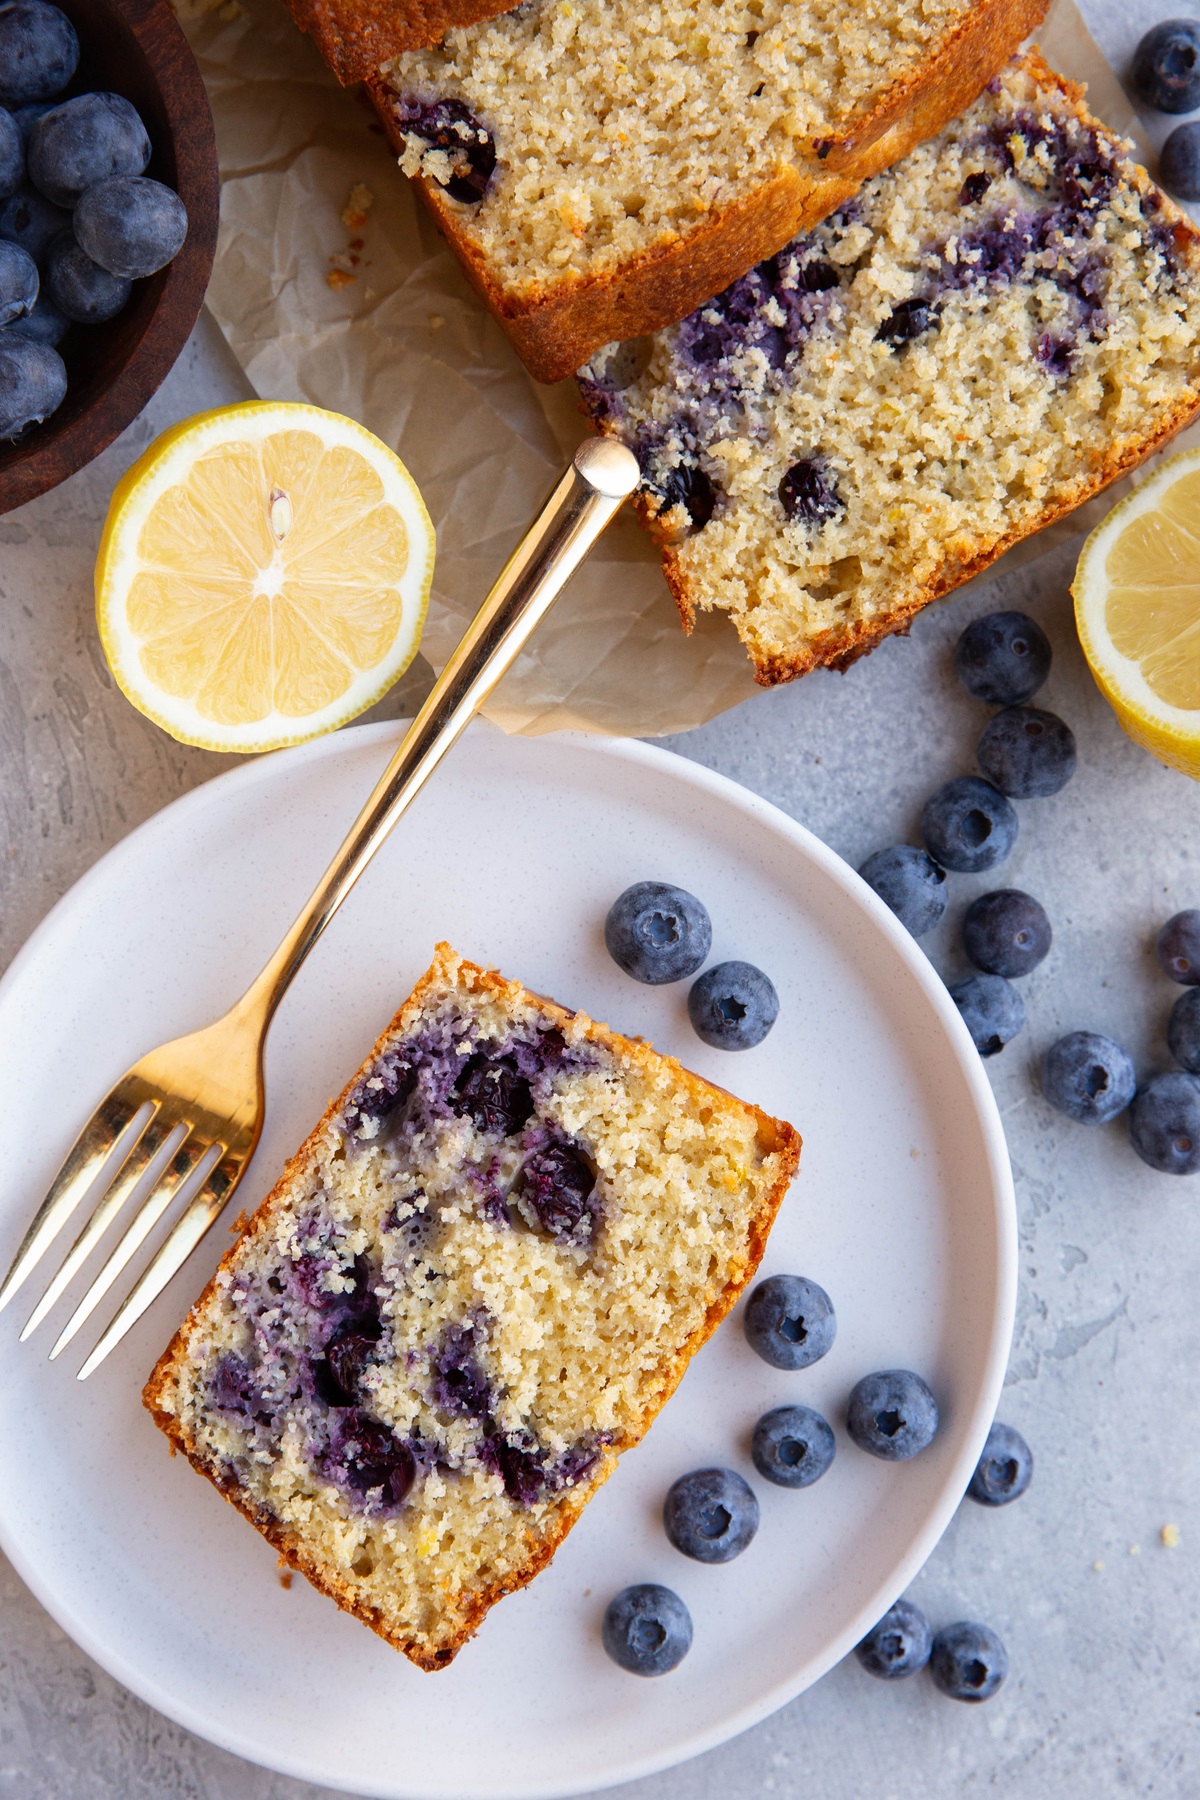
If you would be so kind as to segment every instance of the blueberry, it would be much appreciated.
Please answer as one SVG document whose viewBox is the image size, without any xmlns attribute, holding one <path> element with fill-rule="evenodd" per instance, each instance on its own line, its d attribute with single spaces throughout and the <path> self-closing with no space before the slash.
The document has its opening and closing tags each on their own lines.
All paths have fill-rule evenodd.
<svg viewBox="0 0 1200 1800">
<path fill-rule="evenodd" d="M 960 634 L 955 653 L 956 670 L 964 687 L 972 696 L 991 704 L 1003 706 L 1022 703 L 1032 698 L 1048 677 L 1052 659 L 1051 647 L 1043 631 L 1030 617 L 1017 611 L 1001 611 L 976 619 Z"/>
<path fill-rule="evenodd" d="M 981 770 L 1002 793 L 1015 798 L 1047 797 L 1060 791 L 1072 777 L 1076 764 L 1075 737 L 1066 723 L 1052 713 L 1026 706 L 1014 706 L 1001 711 L 988 723 L 978 743 L 977 756 Z"/>
<path fill-rule="evenodd" d="M 332 1336 L 326 1346 L 324 1357 L 313 1364 L 313 1381 L 319 1396 L 331 1406 L 348 1407 L 357 1404 L 360 1377 L 376 1351 L 382 1334 L 382 1326 L 377 1320 L 357 1319 L 343 1327 Z"/>
<path fill-rule="evenodd" d="M 704 1563 L 719 1564 L 731 1561 L 748 1547 L 759 1526 L 759 1506 L 753 1491 L 740 1475 L 727 1469 L 711 1468 L 694 1471 L 677 1479 L 668 1491 L 663 1508 L 664 1529 L 671 1543 L 684 1554 Z"/>
<path fill-rule="evenodd" d="M 1172 916 L 1161 929 L 1156 944 L 1156 953 L 1162 971 L 1173 980 L 1184 985 L 1200 985 L 1200 909 L 1187 909 Z"/>
<path fill-rule="evenodd" d="M 38 298 L 39 278 L 36 264 L 27 251 L 9 241 L 0 241 L 0 330 L 31 312 Z"/>
<path fill-rule="evenodd" d="M 1008 800 L 989 782 L 966 775 L 947 782 L 930 797 L 922 810 L 921 829 L 929 852 L 938 863 L 950 870 L 973 873 L 989 870 L 1005 858 L 1013 849 L 1019 829 L 1017 815 Z"/>
<path fill-rule="evenodd" d="M 41 422 L 53 413 L 65 397 L 67 385 L 65 366 L 56 350 L 9 330 L 0 336 L 0 441 L 14 438 L 30 425 Z"/>
<path fill-rule="evenodd" d="M 910 845 L 894 845 L 872 854 L 859 870 L 860 875 L 915 937 L 923 936 L 939 922 L 946 908 L 945 873 L 926 851 Z"/>
<path fill-rule="evenodd" d="M 742 1319 L 745 1336 L 750 1347 L 772 1367 L 793 1371 L 808 1367 L 826 1355 L 834 1342 L 837 1326 L 833 1304 L 824 1289 L 807 1278 L 787 1274 L 771 1276 L 759 1283 L 751 1293 Z"/>
<path fill-rule="evenodd" d="M 1189 202 L 1200 200 L 1200 122 L 1192 121 L 1175 128 L 1166 139 L 1160 152 L 1159 179 L 1163 187 L 1176 197 Z"/>
<path fill-rule="evenodd" d="M 934 1638 L 929 1665 L 934 1683 L 942 1693 L 952 1698 L 968 1702 L 980 1702 L 988 1699 L 998 1690 L 1008 1674 L 1008 1657 L 1003 1643 L 989 1627 L 975 1622 L 961 1621 L 942 1629 Z"/>
<path fill-rule="evenodd" d="M 972 964 L 983 972 L 1008 978 L 1026 976 L 1043 961 L 1051 946 L 1052 932 L 1045 910 L 1037 900 L 1020 890 L 997 890 L 975 898 L 965 915 L 963 933 L 965 951 Z"/>
<path fill-rule="evenodd" d="M 958 197 L 959 206 L 977 203 L 987 193 L 993 182 L 993 176 L 985 171 L 976 171 L 966 176 Z"/>
<path fill-rule="evenodd" d="M 1130 1112 L 1130 1139 L 1136 1153 L 1155 1170 L 1179 1175 L 1188 1175 L 1200 1169 L 1200 1078 L 1188 1072 L 1172 1071 L 1154 1075 L 1135 1093 Z"/>
<path fill-rule="evenodd" d="M 1166 113 L 1185 113 L 1200 106 L 1200 25 L 1192 19 L 1174 19 L 1161 22 L 1145 33 L 1136 46 L 1131 70 L 1132 84 L 1138 97 L 1151 107 Z"/>
<path fill-rule="evenodd" d="M 1184 1069 L 1193 1074 L 1200 1075 L 1200 989 L 1190 988 L 1177 998 L 1172 1008 L 1168 1024 L 1167 1039 L 1171 1053 Z"/>
<path fill-rule="evenodd" d="M 49 296 L 60 311 L 71 321 L 88 324 L 101 323 L 113 317 L 125 307 L 132 291 L 130 282 L 112 275 L 95 264 L 78 245 L 70 233 L 64 233 L 54 240 L 46 255 L 45 278 Z"/>
<path fill-rule="evenodd" d="M 763 1040 L 774 1024 L 779 1010 L 778 995 L 769 978 L 755 966 L 743 961 L 733 960 L 716 965 L 707 971 L 693 984 L 688 997 L 689 1018 L 698 1036 L 708 1045 L 732 1051 L 753 1047 Z"/>
<path fill-rule="evenodd" d="M 771 1410 L 760 1418 L 754 1429 L 751 1453 L 756 1470 L 768 1481 L 787 1488 L 803 1488 L 817 1481 L 832 1464 L 836 1450 L 834 1435 L 826 1420 L 814 1410 L 806 1406 L 786 1405 Z"/>
<path fill-rule="evenodd" d="M 687 517 L 687 535 L 693 535 L 707 524 L 715 511 L 718 495 L 712 480 L 697 463 L 683 462 L 669 468 L 655 478 L 653 485 L 660 502 L 658 511 L 660 516 L 680 506 Z"/>
<path fill-rule="evenodd" d="M 397 115 L 402 128 L 428 146 L 448 153 L 449 171 L 444 178 L 435 178 L 451 197 L 466 204 L 478 204 L 486 194 L 497 161 L 494 138 L 462 101 L 452 98 L 426 102 L 412 98 L 400 101 Z"/>
<path fill-rule="evenodd" d="M 20 131 L 23 145 L 27 145 L 30 134 L 36 122 L 55 106 L 58 102 L 52 98 L 28 103 L 13 109 L 12 116 L 16 122 Z"/>
<path fill-rule="evenodd" d="M 845 511 L 845 503 L 838 491 L 836 479 L 819 458 L 807 457 L 796 461 L 787 469 L 778 486 L 778 496 L 787 519 L 819 527 Z"/>
<path fill-rule="evenodd" d="M 169 187 L 143 176 L 114 176 L 89 188 L 80 199 L 74 215 L 73 228 L 78 243 L 93 261 L 113 275 L 134 279 L 149 276 L 170 263 L 181 249 L 187 234 L 187 213 L 181 200 Z"/>
<path fill-rule="evenodd" d="M 1025 1006 L 1019 993 L 1004 977 L 986 973 L 972 976 L 951 985 L 948 989 L 981 1056 L 989 1057 L 998 1053 L 1023 1029 L 1025 1022 Z"/>
<path fill-rule="evenodd" d="M 862 1667 L 873 1676 L 887 1680 L 902 1678 L 918 1672 L 928 1665 L 933 1641 L 932 1630 L 924 1613 L 911 1602 L 901 1599 L 895 1603 L 855 1648 L 855 1654 Z"/>
<path fill-rule="evenodd" d="M 70 322 L 57 309 L 47 295 L 41 293 L 31 312 L 14 322 L 8 329 L 11 333 L 28 338 L 50 347 L 56 347 L 69 328 Z"/>
<path fill-rule="evenodd" d="M 1033 1471 L 1032 1454 L 1023 1436 L 1013 1428 L 995 1421 L 990 1430 L 979 1462 L 967 1488 L 968 1496 L 983 1505 L 995 1507 L 1007 1504 L 1023 1495 L 1029 1486 Z"/>
<path fill-rule="evenodd" d="M 0 99 L 13 106 L 44 99 L 58 93 L 70 80 L 78 64 L 80 51 L 76 32 L 62 10 L 44 0 L 12 0 L 0 6 Z"/>
<path fill-rule="evenodd" d="M 930 332 L 938 329 L 940 323 L 939 308 L 927 300 L 915 298 L 898 304 L 875 332 L 876 338 L 895 350 L 901 349 L 909 343 Z"/>
<path fill-rule="evenodd" d="M 642 982 L 655 985 L 681 980 L 702 966 L 710 951 L 712 936 L 710 917 L 701 902 L 685 890 L 666 883 L 645 880 L 631 886 L 618 896 L 606 916 L 604 931 L 606 946 L 615 963 L 627 974 Z"/>
<path fill-rule="evenodd" d="M 17 120 L 0 106 L 0 198 L 6 198 L 12 195 L 23 182 L 25 175 L 25 162 L 24 141 Z"/>
<path fill-rule="evenodd" d="M 506 1136 L 515 1135 L 528 1121 L 535 1109 L 529 1084 L 520 1074 L 512 1059 L 504 1056 L 489 1058 L 480 1052 L 467 1059 L 448 1102 L 457 1115 L 470 1117 L 480 1131 Z"/>
<path fill-rule="evenodd" d="M 593 1238 L 597 1220 L 597 1208 L 592 1198 L 597 1176 L 577 1147 L 565 1141 L 552 1141 L 530 1155 L 521 1170 L 517 1185 L 518 1197 L 537 1225 L 562 1241 L 586 1244 Z"/>
<path fill-rule="evenodd" d="M 1052 1106 L 1078 1122 L 1089 1124 L 1107 1123 L 1131 1103 L 1136 1089 L 1136 1075 L 1133 1062 L 1121 1045 L 1103 1034 L 1080 1030 L 1063 1036 L 1050 1047 L 1043 1064 L 1042 1085 L 1044 1096 Z"/>
<path fill-rule="evenodd" d="M 343 1414 L 343 1421 L 337 1433 L 333 1458 L 335 1466 L 348 1487 L 363 1495 L 382 1489 L 381 1499 L 397 1504 L 402 1502 L 412 1487 L 416 1471 L 415 1461 L 410 1449 L 393 1435 L 387 1427 L 363 1412 L 353 1410 Z"/>
<path fill-rule="evenodd" d="M 847 1407 L 847 1430 L 858 1447 L 884 1460 L 907 1460 L 926 1448 L 937 1433 L 939 1418 L 936 1401 L 927 1384 L 917 1374 L 903 1368 L 879 1371 L 863 1377 L 852 1390 Z"/>
<path fill-rule="evenodd" d="M 49 111 L 31 130 L 28 147 L 29 178 L 44 196 L 59 206 L 73 207 L 87 188 L 114 175 L 141 175 L 150 160 L 151 146 L 137 110 L 121 96 L 110 93 L 87 93 L 65 102 Z"/>
<path fill-rule="evenodd" d="M 0 239 L 18 244 L 30 254 L 40 266 L 53 240 L 71 226 L 71 213 L 53 205 L 27 183 L 16 193 L 0 203 Z"/>
<path fill-rule="evenodd" d="M 606 1610 L 602 1630 L 603 1645 L 610 1658 L 628 1672 L 643 1676 L 655 1676 L 667 1673 L 677 1667 L 691 1647 L 693 1631 L 691 1617 L 683 1601 L 671 1590 L 659 1584 L 645 1583 L 628 1587 L 613 1599 Z"/>
</svg>

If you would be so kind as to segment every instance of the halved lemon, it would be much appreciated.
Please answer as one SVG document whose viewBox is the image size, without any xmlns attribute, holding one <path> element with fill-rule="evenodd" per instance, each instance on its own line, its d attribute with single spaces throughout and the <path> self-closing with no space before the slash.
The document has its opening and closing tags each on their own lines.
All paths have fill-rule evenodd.
<svg viewBox="0 0 1200 1800">
<path fill-rule="evenodd" d="M 381 697 L 413 660 L 423 625 L 433 571 L 436 534 L 416 486 L 399 457 L 352 419 L 303 404 L 254 402 L 197 415 L 164 433 L 118 483 L 110 505 L 96 565 L 97 618 L 101 642 L 116 679 L 131 703 L 180 741 L 221 751 L 263 751 L 306 740 L 351 720 Z"/>
<path fill-rule="evenodd" d="M 1128 735 L 1164 762 L 1200 780 L 1200 449 L 1176 454 L 1111 511 L 1085 542 L 1072 584 L 1078 632 L 1091 672 Z"/>
</svg>

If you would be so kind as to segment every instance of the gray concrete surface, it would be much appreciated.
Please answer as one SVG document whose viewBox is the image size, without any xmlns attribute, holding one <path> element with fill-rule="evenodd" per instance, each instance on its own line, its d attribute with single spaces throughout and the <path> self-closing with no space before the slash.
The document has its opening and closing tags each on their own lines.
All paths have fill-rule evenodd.
<svg viewBox="0 0 1200 1800">
<path fill-rule="evenodd" d="M 1164 1024 L 1175 990 L 1157 974 L 1151 946 L 1159 922 L 1182 905 L 1200 904 L 1200 787 L 1161 767 L 1124 738 L 1091 683 L 1073 638 L 1067 589 L 1075 552 L 1070 546 L 920 618 L 910 640 L 891 642 L 845 677 L 820 675 L 755 701 L 671 745 L 771 798 L 856 864 L 875 846 L 913 835 L 922 798 L 946 776 L 968 770 L 985 711 L 961 693 L 950 670 L 953 641 L 967 618 L 1005 603 L 1027 607 L 1051 634 L 1056 665 L 1042 699 L 1077 731 L 1081 770 L 1061 796 L 1021 806 L 1022 836 L 1002 881 L 1037 893 L 1054 920 L 1055 949 L 1026 985 L 1028 1031 L 990 1066 L 1017 1175 L 1022 1249 L 1020 1305 L 1003 1415 L 1028 1435 L 1038 1462 L 1033 1488 L 1019 1505 L 994 1513 L 966 1504 L 911 1592 L 937 1623 L 968 1615 L 991 1621 L 1009 1644 L 1013 1675 L 996 1700 L 977 1710 L 940 1699 L 925 1678 L 887 1688 L 848 1663 L 754 1732 L 695 1762 L 618 1792 L 629 1800 L 748 1800 L 763 1793 L 834 1800 L 940 1800 L 991 1793 L 1050 1800 L 1200 1795 L 1197 1602 L 1200 1460 L 1196 1386 L 1200 1357 L 1200 1183 L 1154 1175 L 1135 1159 L 1119 1125 L 1088 1133 L 1049 1112 L 1034 1083 L 1039 1054 L 1061 1031 L 1086 1024 L 1121 1036 L 1144 1072 L 1166 1063 Z M 5 965 L 49 906 L 111 843 L 186 789 L 214 775 L 223 760 L 176 746 L 134 712 L 114 688 L 95 643 L 89 583 L 101 518 L 114 480 L 152 436 L 176 418 L 244 392 L 216 334 L 203 326 L 145 418 L 92 467 L 44 499 L 0 520 L 0 966 Z M 253 1768 L 169 1724 L 121 1689 L 65 1637 L 0 1561 L 0 1797 L 4 1800 L 315 1800 L 326 1791 Z M 1157 10 L 1093 1 L 1087 13 L 1117 62 Z M 950 916 L 929 952 L 947 976 L 961 968 L 955 935 L 965 904 L 987 879 L 957 878 Z M 379 711 L 402 713 L 421 689 L 417 673 Z M 1162 1543 L 1163 1525 L 1178 1527 L 1177 1547 Z"/>
</svg>

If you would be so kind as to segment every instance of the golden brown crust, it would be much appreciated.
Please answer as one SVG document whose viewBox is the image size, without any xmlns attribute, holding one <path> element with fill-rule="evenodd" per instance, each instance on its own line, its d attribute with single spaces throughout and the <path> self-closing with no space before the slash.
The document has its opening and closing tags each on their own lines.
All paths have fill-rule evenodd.
<svg viewBox="0 0 1200 1800">
<path fill-rule="evenodd" d="M 390 59 L 404 51 L 430 46 L 440 41 L 449 30 L 478 24 L 513 8 L 520 0 L 285 0 L 299 29 L 312 36 L 325 62 L 344 87 L 368 78 Z"/>
<path fill-rule="evenodd" d="M 493 1585 L 474 1596 L 454 1637 L 433 1652 L 420 1642 L 399 1635 L 352 1584 L 334 1575 L 308 1555 L 296 1533 L 250 1500 L 232 1474 L 212 1467 L 162 1402 L 178 1363 L 183 1364 L 203 1309 L 216 1292 L 218 1278 L 248 1241 L 270 1229 L 275 1207 L 287 1200 L 293 1183 L 306 1176 L 321 1134 L 348 1102 L 359 1076 L 357 1070 L 286 1166 L 280 1178 L 250 1218 L 240 1239 L 230 1248 L 154 1368 L 143 1390 L 143 1404 L 172 1444 L 270 1542 L 284 1560 L 343 1609 L 353 1614 L 424 1670 L 446 1668 L 498 1600 L 526 1585 L 550 1560 L 592 1496 L 615 1469 L 620 1453 L 638 1443 L 678 1384 L 693 1356 L 725 1317 L 759 1265 L 769 1231 L 798 1166 L 802 1139 L 791 1125 L 742 1100 L 736 1103 L 754 1116 L 763 1153 L 778 1158 L 778 1174 L 753 1218 L 744 1266 L 734 1270 L 698 1328 L 665 1371 L 661 1388 L 634 1428 L 608 1444 L 587 1480 L 558 1508 L 553 1531 L 530 1536 L 528 1554 L 519 1576 Z M 456 977 L 506 1003 L 519 999 L 536 1004 L 556 1028 L 582 1029 L 588 1039 L 645 1067 L 666 1062 L 676 1079 L 698 1097 L 729 1094 L 641 1041 L 630 1039 L 488 970 L 458 958 L 447 943 L 438 944 L 433 962 L 363 1062 L 381 1055 L 392 1036 L 420 1013 L 426 991 Z"/>
<path fill-rule="evenodd" d="M 869 177 L 892 164 L 963 110 L 1045 15 L 1049 0 L 979 0 L 925 62 L 897 79 L 864 114 L 847 122 L 835 136 L 813 145 L 802 163 L 782 170 L 753 195 L 712 213 L 700 227 L 662 242 L 614 270 L 566 278 L 549 287 L 526 283 L 518 290 L 503 286 L 462 228 L 467 214 L 434 183 L 419 177 L 415 182 L 478 293 L 495 315 L 534 378 L 550 384 L 572 374 L 604 343 L 641 336 L 674 323 L 841 205 Z M 366 86 L 394 146 L 403 149 L 393 93 L 377 75 Z"/>
</svg>

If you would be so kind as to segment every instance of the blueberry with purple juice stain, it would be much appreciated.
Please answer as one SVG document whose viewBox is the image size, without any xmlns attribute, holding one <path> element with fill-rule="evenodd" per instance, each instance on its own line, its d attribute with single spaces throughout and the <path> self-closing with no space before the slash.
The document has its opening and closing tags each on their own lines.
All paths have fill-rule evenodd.
<svg viewBox="0 0 1200 1800">
<path fill-rule="evenodd" d="M 760 1418 L 754 1429 L 750 1455 L 759 1474 L 777 1486 L 797 1489 L 810 1486 L 827 1472 L 835 1457 L 836 1443 L 832 1429 L 821 1414 L 808 1406 L 786 1405 L 771 1410 Z"/>
<path fill-rule="evenodd" d="M 929 853 L 940 866 L 953 871 L 969 873 L 985 872 L 1005 859 L 1014 847 L 1019 829 L 1017 814 L 1006 797 L 991 783 L 969 775 L 949 780 L 928 799 L 921 813 L 921 829 Z"/>
<path fill-rule="evenodd" d="M 314 1387 L 320 1398 L 329 1405 L 340 1408 L 357 1405 L 360 1399 L 360 1383 L 362 1375 L 376 1354 L 383 1334 L 381 1321 L 364 1315 L 335 1330 L 325 1347 L 324 1356 L 313 1363 L 312 1370 Z"/>
<path fill-rule="evenodd" d="M 989 1507 L 998 1507 L 1015 1501 L 1027 1491 L 1033 1475 L 1033 1459 L 1028 1443 L 1016 1429 L 1000 1422 L 994 1422 L 990 1430 L 981 1456 L 967 1489 L 967 1495 L 976 1502 Z"/>
<path fill-rule="evenodd" d="M 980 971 L 1009 979 L 1022 977 L 1030 973 L 1043 961 L 1051 946 L 1052 930 L 1045 910 L 1035 898 L 1022 891 L 1002 889 L 979 896 L 972 902 L 965 916 L 963 930 L 964 949 L 969 960 Z"/>
<path fill-rule="evenodd" d="M 901 1368 L 878 1371 L 862 1378 L 852 1390 L 847 1407 L 846 1423 L 851 1440 L 860 1448 L 881 1459 L 891 1461 L 908 1460 L 928 1447 L 938 1431 L 939 1415 L 935 1398 L 925 1381 L 913 1371 Z"/>
<path fill-rule="evenodd" d="M 743 1314 L 743 1329 L 749 1347 L 773 1368 L 794 1371 L 811 1366 L 828 1353 L 836 1337 L 837 1325 L 835 1310 L 827 1292 L 816 1282 L 800 1276 L 781 1274 L 768 1277 L 754 1287 Z"/>
<path fill-rule="evenodd" d="M 0 8 L 0 103 L 13 107 L 50 98 L 60 92 L 71 79 L 79 63 L 80 48 L 76 32 L 66 14 L 46 0 L 11 0 Z"/>
<path fill-rule="evenodd" d="M 1081 1030 L 1061 1036 L 1047 1051 L 1042 1070 L 1042 1089 L 1047 1102 L 1072 1119 L 1083 1124 L 1103 1124 L 1118 1116 L 1131 1103 L 1137 1086 L 1133 1061 L 1121 1045 L 1104 1034 Z"/>
<path fill-rule="evenodd" d="M 970 173 L 965 179 L 958 195 L 958 204 L 962 206 L 974 204 L 984 197 L 992 185 L 994 177 L 988 172 L 981 170 Z"/>
<path fill-rule="evenodd" d="M 480 1132 L 507 1137 L 514 1135 L 522 1129 L 535 1111 L 529 1082 L 521 1074 L 514 1059 L 504 1055 L 490 1057 L 481 1052 L 468 1058 L 448 1100 L 451 1109 L 461 1117 L 469 1117 Z"/>
<path fill-rule="evenodd" d="M 186 238 L 188 224 L 185 206 L 173 190 L 146 176 L 115 176 L 92 185 L 81 197 L 74 214 L 73 229 L 76 241 L 91 260 L 112 275 L 127 279 L 145 278 L 159 271 L 176 257 Z"/>
<path fill-rule="evenodd" d="M 129 101 L 114 93 L 94 92 L 77 96 L 52 109 L 36 122 L 30 134 L 27 153 L 30 180 L 46 198 L 58 206 L 73 207 L 88 188 L 115 175 L 141 175 L 150 161 L 151 145 L 141 118 Z"/>
<path fill-rule="evenodd" d="M 955 651 L 955 669 L 969 695 L 998 706 L 1020 705 L 1032 698 L 1048 677 L 1052 660 L 1051 646 L 1042 629 L 1028 615 L 1015 611 L 1000 611 L 976 619 L 960 634 Z"/>
<path fill-rule="evenodd" d="M 757 1532 L 760 1514 L 757 1500 L 748 1483 L 734 1471 L 718 1468 L 696 1470 L 675 1480 L 668 1492 L 663 1507 L 664 1528 L 671 1544 L 682 1553 L 705 1564 L 725 1564 L 744 1552 Z"/>
<path fill-rule="evenodd" d="M 1017 799 L 1048 797 L 1061 791 L 1075 772 L 1077 756 L 1074 734 L 1062 719 L 1052 713 L 1026 705 L 1008 707 L 994 716 L 979 739 L 977 758 L 982 772 L 1001 793 Z"/>
<path fill-rule="evenodd" d="M 484 1420 L 490 1415 L 493 1403 L 491 1386 L 478 1361 L 474 1325 L 450 1325 L 445 1330 L 441 1343 L 431 1357 L 431 1396 L 435 1405 L 453 1417 L 466 1417 Z"/>
<path fill-rule="evenodd" d="M 671 1590 L 655 1582 L 628 1586 L 609 1603 L 603 1620 L 602 1641 L 606 1653 L 623 1670 L 646 1678 L 669 1673 L 679 1665 L 692 1645 L 693 1625 L 686 1604 Z"/>
<path fill-rule="evenodd" d="M 933 1641 L 932 1629 L 924 1612 L 909 1600 L 902 1599 L 897 1601 L 856 1646 L 854 1653 L 861 1667 L 874 1677 L 885 1680 L 902 1679 L 919 1672 L 928 1665 Z"/>
<path fill-rule="evenodd" d="M 1183 985 L 1200 985 L 1200 909 L 1185 909 L 1172 916 L 1160 930 L 1156 943 L 1156 953 L 1160 968 L 1170 979 Z"/>
<path fill-rule="evenodd" d="M 958 1009 L 979 1054 L 986 1058 L 997 1054 L 1024 1029 L 1026 1016 L 1024 1003 L 1017 989 L 1005 978 L 994 974 L 980 973 L 950 985 L 948 991 Z"/>
<path fill-rule="evenodd" d="M 894 351 L 900 351 L 913 342 L 938 330 L 940 325 L 940 309 L 935 303 L 923 298 L 915 297 L 895 305 L 888 317 L 877 327 L 875 337 Z"/>
<path fill-rule="evenodd" d="M 1184 1071 L 1170 1071 L 1153 1075 L 1135 1094 L 1129 1113 L 1129 1130 L 1132 1147 L 1142 1160 L 1155 1170 L 1181 1176 L 1195 1174 L 1200 1168 L 1200 1077 Z"/>
<path fill-rule="evenodd" d="M 639 982 L 658 985 L 683 979 L 700 968 L 711 950 L 712 928 L 707 910 L 695 896 L 675 885 L 654 881 L 641 881 L 625 889 L 612 904 L 605 919 L 604 934 L 607 951 L 622 970 Z"/>
<path fill-rule="evenodd" d="M 514 1188 L 515 1196 L 532 1223 L 560 1241 L 581 1246 L 590 1245 L 598 1223 L 598 1210 L 594 1195 L 597 1175 L 579 1147 L 565 1140 L 553 1140 L 532 1153 L 523 1165 Z"/>
<path fill-rule="evenodd" d="M 40 283 L 36 264 L 31 256 L 17 245 L 7 241 L 0 241 L 0 331 L 31 312 L 37 301 Z"/>
<path fill-rule="evenodd" d="M 745 961 L 729 960 L 708 970 L 693 984 L 688 996 L 689 1019 L 698 1036 L 711 1047 L 732 1051 L 750 1048 L 761 1042 L 770 1031 L 778 1015 L 779 999 L 773 984 L 763 971 Z"/>
<path fill-rule="evenodd" d="M 411 1449 L 397 1438 L 385 1425 L 359 1410 L 350 1410 L 339 1419 L 330 1451 L 331 1468 L 353 1492 L 365 1496 L 376 1492 L 385 1504 L 400 1505 L 407 1496 L 415 1480 L 416 1463 Z"/>
<path fill-rule="evenodd" d="M 1194 19 L 1179 18 L 1161 21 L 1142 36 L 1135 49 L 1131 70 L 1131 82 L 1138 97 L 1156 110 L 1166 113 L 1185 113 L 1200 107 L 1200 27 Z"/>
<path fill-rule="evenodd" d="M 1175 1059 L 1185 1070 L 1194 1075 L 1200 1075 L 1200 988 L 1190 987 L 1174 1002 L 1168 1022 L 1167 1036 L 1168 1046 Z"/>
<path fill-rule="evenodd" d="M 924 849 L 909 845 L 894 845 L 873 853 L 859 869 L 859 874 L 885 903 L 914 937 L 923 936 L 939 922 L 946 910 L 945 872 Z"/>
<path fill-rule="evenodd" d="M 947 1697 L 970 1703 L 979 1703 L 992 1697 L 1006 1678 L 1009 1666 L 1006 1649 L 997 1634 L 986 1625 L 973 1621 L 959 1621 L 938 1632 L 934 1638 L 928 1666 L 935 1685 Z"/>
<path fill-rule="evenodd" d="M 431 177 L 454 199 L 469 205 L 478 204 L 486 195 L 497 161 L 494 137 L 462 100 L 451 98 L 428 102 L 413 98 L 402 99 L 397 105 L 396 116 L 402 130 L 419 139 L 429 148 L 446 152 L 451 168 L 445 177 Z"/>
<path fill-rule="evenodd" d="M 845 512 L 846 504 L 838 490 L 836 476 L 818 456 L 805 456 L 794 461 L 785 472 L 778 485 L 778 498 L 788 521 L 804 524 L 819 529 Z"/>
</svg>

